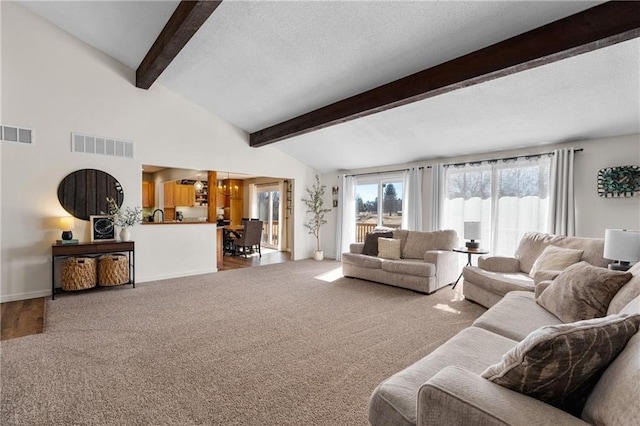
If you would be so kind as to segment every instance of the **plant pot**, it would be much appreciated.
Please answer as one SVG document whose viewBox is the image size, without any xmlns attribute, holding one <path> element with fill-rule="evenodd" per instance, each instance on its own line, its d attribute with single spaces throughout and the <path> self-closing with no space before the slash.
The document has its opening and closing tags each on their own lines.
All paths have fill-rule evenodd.
<svg viewBox="0 0 640 426">
<path fill-rule="evenodd" d="M 323 260 L 323 251 L 315 251 L 313 255 L 313 259 L 319 261 Z"/>
<path fill-rule="evenodd" d="M 120 240 L 123 241 L 130 241 L 131 239 L 131 233 L 129 229 L 127 228 L 125 228 L 120 231 Z"/>
</svg>

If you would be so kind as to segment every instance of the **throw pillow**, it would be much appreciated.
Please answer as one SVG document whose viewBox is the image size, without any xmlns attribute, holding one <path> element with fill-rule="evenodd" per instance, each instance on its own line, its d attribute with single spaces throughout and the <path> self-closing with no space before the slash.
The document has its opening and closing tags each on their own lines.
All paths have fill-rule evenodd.
<svg viewBox="0 0 640 426">
<path fill-rule="evenodd" d="M 395 260 L 399 260 L 401 252 L 401 239 L 385 238 L 378 238 L 378 257 L 386 259 Z"/>
<path fill-rule="evenodd" d="M 557 246 L 548 245 L 534 263 L 530 271 L 529 276 L 533 278 L 537 271 L 546 270 L 559 271 L 563 270 L 569 266 L 578 262 L 581 260 L 584 250 L 579 250 L 566 248 L 562 248 Z"/>
<path fill-rule="evenodd" d="M 362 253 L 363 254 L 371 256 L 378 256 L 378 238 L 382 237 L 389 238 L 393 237 L 393 233 L 390 231 L 374 231 L 366 234 L 365 239 L 364 245 Z"/>
<path fill-rule="evenodd" d="M 593 266 L 583 261 L 568 267 L 542 292 L 536 302 L 564 322 L 572 322 L 605 316 L 610 302 L 621 287 L 632 278 L 632 274 L 627 272 L 615 271 Z"/>
<path fill-rule="evenodd" d="M 489 367 L 482 373 L 482 377 L 502 386 L 538 399 L 573 413 L 579 413 L 586 397 L 605 369 L 622 350 L 633 335 L 637 332 L 640 325 L 640 314 L 634 315 L 615 315 L 567 324 L 542 327 L 534 331 L 503 356 L 502 361 Z"/>
</svg>

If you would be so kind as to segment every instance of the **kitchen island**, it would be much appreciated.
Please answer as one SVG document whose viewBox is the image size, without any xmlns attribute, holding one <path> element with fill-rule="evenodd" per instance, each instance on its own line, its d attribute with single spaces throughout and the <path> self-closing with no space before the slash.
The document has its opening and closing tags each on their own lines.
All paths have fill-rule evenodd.
<svg viewBox="0 0 640 426">
<path fill-rule="evenodd" d="M 145 222 L 140 226 L 133 228 L 132 237 L 136 243 L 136 282 L 143 282 L 216 272 L 218 268 L 217 258 L 218 236 L 218 228 L 216 223 L 202 222 Z"/>
</svg>

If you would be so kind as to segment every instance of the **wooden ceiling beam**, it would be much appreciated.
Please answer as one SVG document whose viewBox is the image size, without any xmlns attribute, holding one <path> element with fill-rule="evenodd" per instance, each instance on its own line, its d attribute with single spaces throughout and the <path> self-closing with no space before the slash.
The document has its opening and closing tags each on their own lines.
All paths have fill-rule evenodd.
<svg viewBox="0 0 640 426">
<path fill-rule="evenodd" d="M 612 1 L 589 9 L 455 59 L 334 103 L 250 134 L 250 146 L 258 147 L 386 110 L 543 65 L 604 47 L 640 36 L 640 1 Z"/>
<path fill-rule="evenodd" d="M 181 50 L 215 10 L 222 1 L 198 1 L 182 0 L 155 41 L 136 71 L 136 88 L 148 89 L 168 66 Z"/>
</svg>

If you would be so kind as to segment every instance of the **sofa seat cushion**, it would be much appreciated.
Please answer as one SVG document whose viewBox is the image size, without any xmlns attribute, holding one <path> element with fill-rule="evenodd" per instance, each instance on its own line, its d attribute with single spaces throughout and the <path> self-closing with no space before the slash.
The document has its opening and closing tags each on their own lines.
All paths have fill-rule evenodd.
<svg viewBox="0 0 640 426">
<path fill-rule="evenodd" d="M 369 402 L 369 419 L 373 425 L 415 425 L 417 416 L 417 397 L 420 387 L 443 368 L 450 365 L 454 365 L 479 374 L 491 365 L 500 361 L 503 355 L 517 345 L 517 342 L 498 335 L 477 327 L 467 327 L 428 355 L 410 366 L 392 376 L 380 384 L 373 393 Z"/>
<path fill-rule="evenodd" d="M 412 260 L 404 259 L 406 260 L 388 261 L 382 262 L 381 268 L 386 271 L 399 274 L 426 277 L 436 276 L 436 268 L 434 264 L 425 262 L 420 260 Z"/>
<path fill-rule="evenodd" d="M 515 291 L 507 294 L 500 301 L 487 311 L 474 322 L 472 326 L 479 327 L 517 341 L 521 341 L 532 332 L 543 326 L 563 324 L 561 320 L 537 304 L 533 293 L 526 291 Z"/>
<path fill-rule="evenodd" d="M 342 258 L 342 262 L 345 263 L 367 268 L 380 269 L 383 262 L 383 259 L 362 254 L 348 253 L 343 253 Z"/>
<path fill-rule="evenodd" d="M 529 291 L 533 292 L 535 288 L 534 281 L 527 273 L 514 273 L 492 272 L 481 269 L 476 266 L 464 266 L 463 273 L 464 280 L 473 282 L 476 286 L 480 287 L 489 292 L 500 295 L 504 295 L 511 291 Z"/>
</svg>

